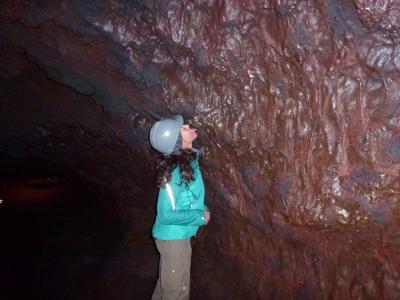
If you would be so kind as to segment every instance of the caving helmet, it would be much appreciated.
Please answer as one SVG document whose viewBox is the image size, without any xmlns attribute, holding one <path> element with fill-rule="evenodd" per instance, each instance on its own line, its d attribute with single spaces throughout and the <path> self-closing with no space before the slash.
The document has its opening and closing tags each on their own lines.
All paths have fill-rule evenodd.
<svg viewBox="0 0 400 300">
<path fill-rule="evenodd" d="M 175 148 L 182 146 L 177 144 L 180 142 L 181 144 L 181 137 L 180 130 L 183 124 L 183 119 L 182 115 L 176 115 L 171 118 L 158 121 L 153 125 L 150 131 L 150 140 L 151 146 L 164 155 L 169 155 L 176 150 Z"/>
</svg>

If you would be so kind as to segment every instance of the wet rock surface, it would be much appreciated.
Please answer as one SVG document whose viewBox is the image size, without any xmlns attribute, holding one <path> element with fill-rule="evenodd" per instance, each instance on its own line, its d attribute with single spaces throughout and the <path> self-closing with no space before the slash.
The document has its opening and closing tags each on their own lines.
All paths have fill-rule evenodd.
<svg viewBox="0 0 400 300">
<path fill-rule="evenodd" d="M 198 146 L 203 150 L 202 167 L 207 187 L 207 201 L 212 210 L 212 223 L 200 233 L 194 246 L 192 285 L 194 299 L 394 299 L 400 297 L 398 249 L 400 245 L 399 194 L 400 145 L 399 72 L 399 1 L 336 0 L 320 1 L 85 1 L 16 1 L 0 2 L 0 32 L 1 118 L 0 151 L 26 157 L 39 157 L 73 169 L 114 200 L 120 218 L 135 229 L 133 234 L 114 255 L 121 258 L 129 246 L 136 253 L 154 255 L 155 251 L 150 242 L 139 243 L 141 237 L 149 233 L 154 212 L 155 191 L 152 187 L 152 153 L 147 142 L 148 129 L 155 120 L 173 113 L 182 113 L 189 122 L 201 129 Z M 124 271 L 110 263 L 107 286 L 110 300 L 114 284 L 124 282 Z M 149 258 L 147 263 L 130 265 L 148 279 L 156 272 Z"/>
</svg>

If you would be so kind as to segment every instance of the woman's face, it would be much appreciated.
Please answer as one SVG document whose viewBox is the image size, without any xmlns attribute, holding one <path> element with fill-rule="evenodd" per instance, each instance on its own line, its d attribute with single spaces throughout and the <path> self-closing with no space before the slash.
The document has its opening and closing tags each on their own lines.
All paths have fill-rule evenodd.
<svg viewBox="0 0 400 300">
<path fill-rule="evenodd" d="M 190 144 L 196 139 L 197 135 L 197 129 L 193 128 L 191 128 L 189 124 L 185 124 L 180 128 L 182 139 L 182 144 L 185 145 Z"/>
</svg>

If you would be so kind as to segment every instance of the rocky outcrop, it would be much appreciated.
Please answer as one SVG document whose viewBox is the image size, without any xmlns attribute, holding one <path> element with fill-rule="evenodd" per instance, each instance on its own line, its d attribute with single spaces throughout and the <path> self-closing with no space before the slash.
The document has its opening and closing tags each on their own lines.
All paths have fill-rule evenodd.
<svg viewBox="0 0 400 300">
<path fill-rule="evenodd" d="M 24 156 L 38 156 L 76 170 L 96 184 L 111 189 L 120 206 L 121 216 L 128 223 L 131 216 L 144 216 L 137 232 L 149 230 L 153 213 L 152 163 L 154 156 L 147 142 L 148 129 L 154 120 L 173 113 L 183 113 L 187 120 L 201 129 L 199 144 L 203 151 L 202 163 L 207 189 L 207 201 L 212 209 L 212 222 L 197 238 L 193 260 L 193 297 L 213 299 L 394 299 L 400 295 L 398 266 L 399 228 L 400 113 L 399 104 L 399 1 L 336 0 L 320 1 L 85 1 L 81 0 L 47 1 L 13 0 L 0 3 L 0 52 L 2 84 L 1 118 L 9 120 L 1 125 L 0 150 Z M 132 203 L 125 200 L 132 195 L 138 195 Z M 151 195 L 150 199 L 143 200 L 142 194 Z M 133 206 L 130 215 L 124 208 Z"/>
</svg>

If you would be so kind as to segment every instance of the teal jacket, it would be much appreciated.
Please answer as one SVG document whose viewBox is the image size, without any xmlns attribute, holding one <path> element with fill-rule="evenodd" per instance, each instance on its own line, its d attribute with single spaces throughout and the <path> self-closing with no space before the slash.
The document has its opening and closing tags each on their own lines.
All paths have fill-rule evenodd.
<svg viewBox="0 0 400 300">
<path fill-rule="evenodd" d="M 205 189 L 197 158 L 191 164 L 194 174 L 194 180 L 191 181 L 188 186 L 184 183 L 181 183 L 180 168 L 178 165 L 172 172 L 172 179 L 165 188 L 160 188 L 158 196 L 157 207 L 157 214 L 152 233 L 154 238 L 164 240 L 173 240 L 186 239 L 192 237 L 197 233 L 199 226 L 205 225 L 205 221 L 203 209 L 207 208 L 204 204 Z"/>
</svg>

